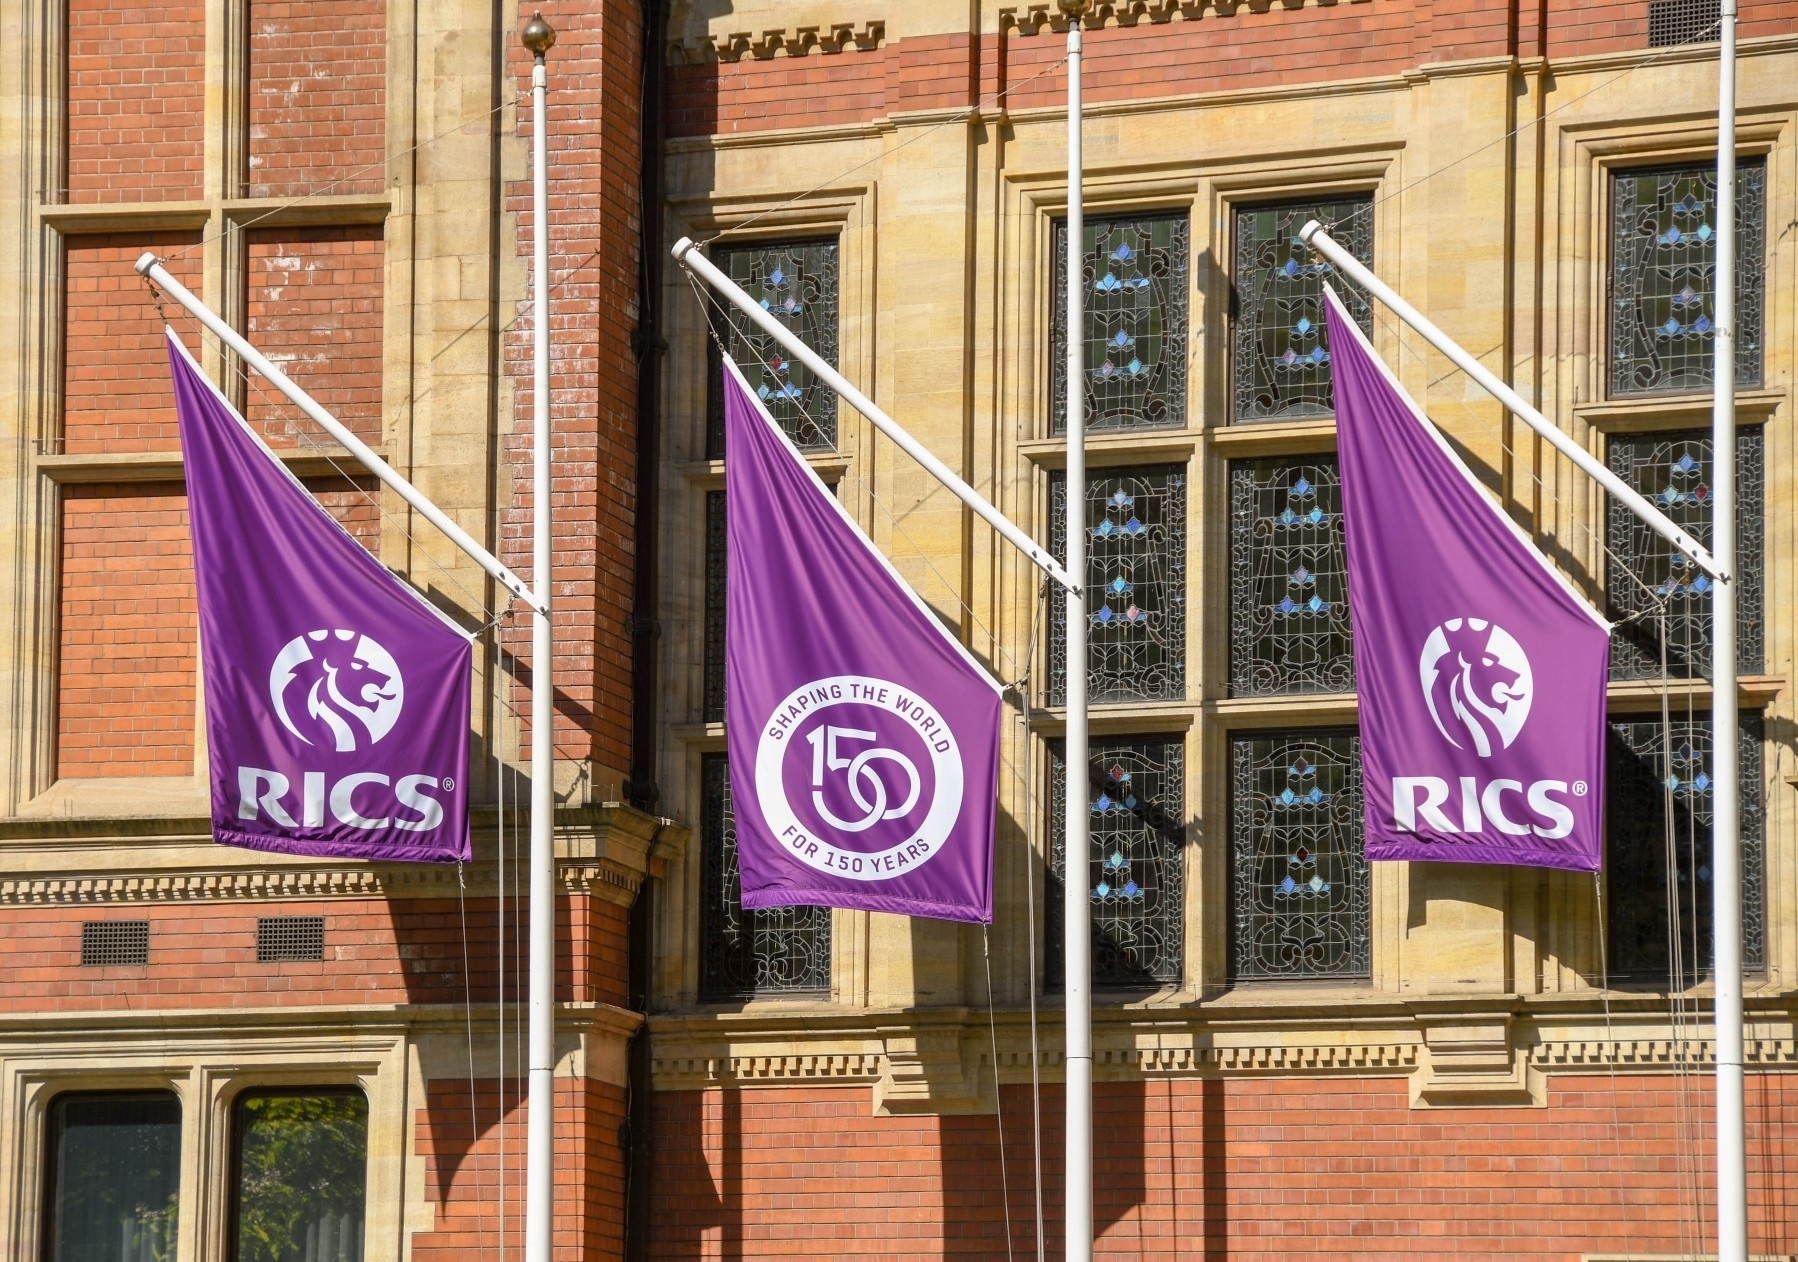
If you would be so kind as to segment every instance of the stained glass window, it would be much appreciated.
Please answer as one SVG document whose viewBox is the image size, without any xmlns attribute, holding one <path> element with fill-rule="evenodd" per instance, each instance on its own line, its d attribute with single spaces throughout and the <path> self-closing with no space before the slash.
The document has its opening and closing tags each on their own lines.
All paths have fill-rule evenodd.
<svg viewBox="0 0 1798 1262">
<path fill-rule="evenodd" d="M 1610 385 L 1612 395 L 1667 393 L 1711 388 L 1713 376 L 1717 188 L 1715 164 L 1617 173 L 1612 214 Z M 1766 170 L 1761 160 L 1740 161 L 1737 173 L 1737 385 L 1756 385 L 1761 381 Z"/>
<path fill-rule="evenodd" d="M 726 587 L 727 562 L 725 496 L 723 490 L 706 493 L 705 510 L 705 548 L 703 719 L 709 722 L 724 721 Z"/>
<path fill-rule="evenodd" d="M 1182 976 L 1184 827 L 1183 746 L 1179 738 L 1098 739 L 1089 746 L 1090 837 L 1086 878 L 1091 910 L 1093 977 L 1096 984 L 1126 987 L 1177 984 Z M 1051 876 L 1047 894 L 1047 976 L 1050 989 L 1060 988 L 1062 976 L 1063 879 L 1066 868 L 1066 779 L 1064 746 L 1057 742 L 1050 745 Z"/>
<path fill-rule="evenodd" d="M 235 1169 L 232 1217 L 233 1262 L 362 1262 L 365 1219 L 368 1105 L 360 1090 L 348 1090 L 251 1092 L 238 1097 L 233 1110 L 235 1129 Z"/>
<path fill-rule="evenodd" d="M 827 362 L 837 363 L 839 327 L 838 243 L 835 239 L 719 245 L 712 252 L 713 262 Z M 824 450 L 836 446 L 837 406 L 835 395 L 735 308 L 712 307 L 713 329 L 775 420 L 802 450 Z M 716 344 L 712 342 L 708 457 L 724 458 L 722 368 Z"/>
<path fill-rule="evenodd" d="M 47 1262 L 174 1262 L 178 1241 L 178 1198 L 180 1174 L 181 1107 L 173 1092 L 62 1095 L 54 1099 L 49 1110 L 45 1237 L 41 1256 Z"/>
<path fill-rule="evenodd" d="M 1231 516 L 1230 590 L 1232 694 L 1236 696 L 1344 692 L 1354 689 L 1339 469 L 1334 455 L 1235 461 L 1230 466 Z"/>
<path fill-rule="evenodd" d="M 703 761 L 701 934 L 700 997 L 708 1000 L 753 998 L 777 994 L 824 994 L 830 989 L 831 922 L 829 909 L 810 907 L 747 910 L 741 907 L 734 818 L 732 813 L 726 756 L 708 754 Z"/>
<path fill-rule="evenodd" d="M 1617 622 L 1611 648 L 1611 674 L 1616 679 L 1660 679 L 1663 641 L 1668 676 L 1697 679 L 1710 675 L 1712 584 L 1707 576 L 1625 507 L 1613 500 L 1607 510 L 1607 599 L 1611 618 Z M 1707 547 L 1712 540 L 1712 437 L 1708 429 L 1610 438 L 1608 466 Z M 1763 657 L 1763 441 L 1759 427 L 1745 427 L 1737 433 L 1738 666 L 1746 674 L 1760 671 Z"/>
<path fill-rule="evenodd" d="M 1087 492 L 1087 607 L 1089 611 L 1089 698 L 1093 703 L 1145 699 L 1179 699 L 1185 695 L 1186 477 L 1182 465 L 1099 470 L 1090 475 Z M 1066 603 L 1052 600 L 1049 644 L 1050 704 L 1064 704 L 1065 694 Z M 1051 549 L 1066 559 L 1066 475 L 1056 472 L 1051 479 Z"/>
<path fill-rule="evenodd" d="M 1712 742 L 1708 715 L 1680 718 L 1665 727 L 1658 716 L 1612 720 L 1607 740 L 1605 904 L 1610 977 L 1662 982 L 1672 978 L 1672 888 L 1677 894 L 1681 985 L 1709 975 L 1712 957 L 1711 908 Z M 1755 972 L 1764 967 L 1764 824 L 1762 772 L 1763 725 L 1759 714 L 1743 713 L 1740 719 L 1740 824 L 1744 968 Z"/>
<path fill-rule="evenodd" d="M 1086 427 L 1093 430 L 1181 428 L 1186 422 L 1188 287 L 1188 220 L 1181 214 L 1088 219 L 1084 223 L 1084 414 Z M 1067 223 L 1060 219 L 1055 228 L 1052 333 L 1052 433 L 1066 432 L 1066 313 Z"/>
<path fill-rule="evenodd" d="M 1334 288 L 1365 331 L 1372 331 L 1372 309 L 1366 297 L 1327 262 L 1298 240 L 1298 230 L 1310 219 L 1317 218 L 1336 241 L 1363 263 L 1372 262 L 1373 216 L 1370 196 L 1241 208 L 1236 212 L 1232 355 L 1234 423 L 1325 416 L 1333 412 L 1330 357 L 1321 335 L 1324 283 Z"/>
<path fill-rule="evenodd" d="M 1359 739 L 1352 730 L 1243 735 L 1232 738 L 1232 796 L 1230 826 L 1234 854 L 1232 972 L 1235 979 L 1356 978 L 1371 975 L 1370 880 L 1363 845 Z"/>
</svg>

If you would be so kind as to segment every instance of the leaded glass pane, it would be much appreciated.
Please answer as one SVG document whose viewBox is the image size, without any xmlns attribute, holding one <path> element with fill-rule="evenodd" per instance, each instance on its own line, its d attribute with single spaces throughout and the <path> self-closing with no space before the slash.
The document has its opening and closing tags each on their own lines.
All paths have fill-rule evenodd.
<svg viewBox="0 0 1798 1262">
<path fill-rule="evenodd" d="M 839 327 L 838 243 L 835 239 L 715 246 L 712 261 L 828 363 L 837 363 Z M 713 329 L 776 422 L 804 450 L 833 449 L 837 435 L 837 400 L 833 393 L 738 310 L 713 305 Z M 708 457 L 724 458 L 722 369 L 715 342 L 710 345 L 711 383 L 708 435 Z"/>
<path fill-rule="evenodd" d="M 1606 855 L 1605 891 L 1609 977 L 1659 982 L 1673 980 L 1670 889 L 1677 891 L 1681 986 L 1708 975 L 1712 958 L 1711 910 L 1712 742 L 1708 715 L 1676 719 L 1666 728 L 1658 716 L 1611 721 L 1607 741 Z M 1755 972 L 1764 968 L 1764 826 L 1762 768 L 1763 723 L 1757 713 L 1740 716 L 1740 826 L 1744 968 Z"/>
<path fill-rule="evenodd" d="M 703 678 L 703 720 L 710 722 L 723 721 L 725 710 L 725 646 L 727 565 L 725 495 L 722 490 L 706 493 L 705 513 L 704 671 Z"/>
<path fill-rule="evenodd" d="M 1356 978 L 1371 975 L 1370 879 L 1363 844 L 1359 738 L 1352 730 L 1238 736 L 1232 739 L 1232 798 L 1230 820 L 1234 856 L 1232 972 L 1235 979 Z"/>
<path fill-rule="evenodd" d="M 1331 284 L 1364 331 L 1372 332 L 1372 308 L 1365 296 L 1330 264 L 1297 239 L 1298 230 L 1310 219 L 1319 219 L 1331 236 L 1361 262 L 1372 263 L 1373 216 L 1370 196 L 1241 208 L 1235 215 L 1235 270 L 1233 296 L 1233 423 L 1332 415 L 1330 355 L 1321 337 L 1324 284 Z"/>
<path fill-rule="evenodd" d="M 174 1262 L 178 1240 L 178 1198 L 180 1175 L 181 1107 L 173 1092 L 64 1095 L 53 1100 L 49 1112 L 43 1259 L 47 1262 Z"/>
<path fill-rule="evenodd" d="M 1188 219 L 1184 214 L 1088 219 L 1083 223 L 1085 426 L 1092 430 L 1179 428 L 1186 424 L 1188 287 Z M 1067 223 L 1058 219 L 1054 235 L 1054 283 L 1052 291 L 1052 433 L 1066 432 L 1066 357 Z"/>
<path fill-rule="evenodd" d="M 1713 379 L 1717 188 L 1715 164 L 1618 173 L 1614 183 L 1610 287 L 1611 333 L 1610 389 L 1613 396 L 1710 389 Z M 1762 320 L 1765 259 L 1765 164 L 1759 161 L 1741 161 L 1737 171 L 1737 385 L 1758 385 L 1762 375 Z"/>
<path fill-rule="evenodd" d="M 1089 478 L 1086 509 L 1088 526 L 1086 591 L 1089 614 L 1089 699 L 1094 703 L 1148 699 L 1180 699 L 1185 695 L 1186 479 L 1183 466 L 1151 466 L 1098 471 Z M 1065 703 L 1066 603 L 1052 600 L 1049 655 L 1049 700 L 1054 706 Z M 1066 559 L 1066 478 L 1059 472 L 1051 475 L 1051 547 L 1057 556 Z"/>
<path fill-rule="evenodd" d="M 350 1089 L 309 1092 L 252 1092 L 239 1097 L 234 1107 L 235 1153 L 232 1262 L 363 1262 L 366 1188 L 368 1105 L 361 1091 Z"/>
<path fill-rule="evenodd" d="M 1089 746 L 1090 826 L 1086 881 L 1091 912 L 1093 975 L 1095 984 L 1124 987 L 1176 985 L 1182 976 L 1184 827 L 1183 744 L 1179 738 L 1118 739 L 1102 737 Z M 1050 804 L 1051 872 L 1047 895 L 1046 959 L 1049 989 L 1059 989 L 1062 977 L 1063 880 L 1066 869 L 1066 777 L 1064 745 L 1050 743 Z"/>
<path fill-rule="evenodd" d="M 796 907 L 748 910 L 741 907 L 735 828 L 731 805 L 726 756 L 709 754 L 703 761 L 701 934 L 700 993 L 702 999 L 744 999 L 779 994 L 827 994 L 830 982 L 831 920 L 828 908 Z"/>
<path fill-rule="evenodd" d="M 1710 630 L 1713 595 L 1710 578 L 1614 498 L 1607 509 L 1607 600 L 1611 618 L 1617 622 L 1611 648 L 1611 675 L 1617 679 L 1659 679 L 1662 675 L 1662 645 L 1665 640 L 1665 670 L 1671 678 L 1702 678 L 1710 675 L 1712 646 Z M 1712 542 L 1712 435 L 1707 429 L 1647 435 L 1614 436 L 1609 443 L 1608 466 L 1706 547 Z M 1738 666 L 1746 674 L 1762 669 L 1764 639 L 1762 585 L 1764 538 L 1762 432 L 1753 426 L 1737 433 Z"/>
<path fill-rule="evenodd" d="M 1339 467 L 1334 455 L 1233 462 L 1230 466 L 1231 506 L 1231 688 L 1235 696 L 1352 691 L 1355 687 L 1349 617 Z"/>
</svg>

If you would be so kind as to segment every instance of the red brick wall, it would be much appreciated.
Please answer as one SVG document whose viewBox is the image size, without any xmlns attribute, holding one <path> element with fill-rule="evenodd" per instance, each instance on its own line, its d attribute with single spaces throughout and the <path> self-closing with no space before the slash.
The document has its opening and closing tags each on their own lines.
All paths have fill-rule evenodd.
<svg viewBox="0 0 1798 1262">
<path fill-rule="evenodd" d="M 63 450 L 72 453 L 171 450 L 179 446 L 163 321 L 159 318 L 146 283 L 131 268 L 145 250 L 162 255 L 171 274 L 185 285 L 198 285 L 201 265 L 198 233 L 76 235 L 65 239 L 66 312 L 63 377 Z M 195 326 L 175 304 L 165 303 L 165 310 L 191 351 L 198 348 Z"/>
<path fill-rule="evenodd" d="M 130 775 L 187 775 L 193 773 L 197 624 L 185 495 L 179 482 L 69 486 L 62 493 L 60 641 L 57 717 L 57 768 L 59 777 Z"/>
<path fill-rule="evenodd" d="M 612 767 L 628 766 L 631 728 L 630 625 L 635 539 L 635 360 L 630 337 L 635 324 L 639 235 L 640 17 L 636 4 L 544 4 L 543 15 L 557 30 L 550 101 L 550 255 L 555 532 L 556 740 L 559 756 L 590 757 Z M 502 518 L 501 553 L 508 563 L 528 576 L 530 559 L 533 312 L 529 300 L 520 303 L 506 339 L 507 369 L 516 385 L 515 429 L 503 439 L 503 455 L 513 473 L 511 506 Z M 507 209 L 518 217 L 517 250 L 528 261 L 534 247 L 530 182 L 508 185 Z M 521 135 L 530 137 L 529 55 L 512 43 L 510 67 L 524 103 L 519 112 Z M 529 623 L 523 620 L 509 647 L 529 659 Z M 601 798 L 619 796 L 619 784 L 591 786 Z"/>
<path fill-rule="evenodd" d="M 248 236 L 247 335 L 254 344 L 358 436 L 375 444 L 381 440 L 384 230 L 378 225 L 252 231 Z M 277 447 L 327 445 L 333 442 L 269 384 L 253 374 L 244 399 L 246 416 Z"/>
<path fill-rule="evenodd" d="M 0 943 L 0 1012 L 369 1003 L 493 1004 L 499 998 L 502 973 L 509 1003 L 525 996 L 526 909 L 522 899 L 507 899 L 501 950 L 501 909 L 493 897 L 293 900 L 259 903 L 226 901 L 85 906 L 42 905 L 11 910 Z M 611 951 L 623 949 L 623 909 L 583 897 L 558 900 L 558 1000 L 623 1003 L 624 970 L 608 956 L 588 956 L 584 933 L 612 934 Z M 106 918 L 149 920 L 150 962 L 143 966 L 80 966 L 81 923 Z M 258 963 L 255 954 L 258 916 L 325 916 L 325 958 L 317 962 Z"/>
<path fill-rule="evenodd" d="M 248 7 L 249 50 L 247 195 L 286 198 L 318 192 L 336 195 L 380 193 L 386 185 L 386 5 L 380 0 L 250 0 Z"/>
<path fill-rule="evenodd" d="M 523 1240 L 526 1125 L 525 1081 L 508 1079 L 440 1080 L 430 1084 L 417 1118 L 418 1152 L 426 1160 L 426 1197 L 436 1213 L 431 1230 L 412 1237 L 412 1258 L 446 1262 L 480 1256 L 516 1256 Z M 618 1140 L 626 1109 L 625 1091 L 604 1082 L 556 1079 L 553 1252 L 556 1259 L 615 1259 L 623 1256 L 625 1164 Z"/>
<path fill-rule="evenodd" d="M 1508 11 L 1471 0 L 1455 0 L 1434 23 L 1421 23 L 1410 2 L 1304 8 L 1242 6 L 1226 16 L 1209 9 L 1198 21 L 1094 29 L 1085 36 L 1084 87 L 1089 103 L 1356 78 L 1396 72 L 1423 62 L 1504 55 L 1508 46 Z M 1057 107 L 1065 104 L 1065 37 L 1051 32 L 1026 36 L 1015 31 L 996 37 L 916 37 L 874 50 L 672 66 L 669 71 L 668 127 L 670 136 L 730 134 L 780 128 L 852 125 L 904 110 L 962 108 L 1010 87 L 1009 108 Z"/>
<path fill-rule="evenodd" d="M 194 772 L 194 725 L 196 717 L 197 610 L 184 486 L 179 482 L 73 484 L 62 488 L 61 577 L 57 711 L 57 773 L 59 777 L 189 775 Z M 379 517 L 371 477 L 312 479 L 307 487 L 364 546 L 378 546 Z"/>
<path fill-rule="evenodd" d="M 1195 1080 L 1099 1085 L 1095 1090 L 1095 1220 L 1102 1257 L 1219 1257 L 1244 1262 L 1396 1257 L 1488 1262 L 1532 1256 L 1573 1262 L 1584 1252 L 1684 1253 L 1694 1246 L 1692 1170 L 1708 1166 L 1710 1149 L 1685 1140 L 1681 1117 L 1709 1118 L 1710 1096 L 1694 1084 L 1682 1110 L 1679 1078 L 1552 1077 L 1548 1108 L 1410 1110 L 1404 1080 Z M 837 1089 L 661 1092 L 654 1097 L 653 1256 L 660 1258 L 851 1256 L 861 1259 L 1006 1256 L 1006 1204 L 1016 1257 L 1034 1255 L 1029 1090 L 1004 1089 L 1003 1183 L 998 1119 L 991 1117 L 873 1118 L 867 1087 Z M 1754 1074 L 1748 1084 L 1751 1253 L 1784 1253 L 1798 1247 L 1798 1163 L 1786 1157 L 1784 1137 L 1798 1120 L 1798 1076 Z M 1061 1229 L 1060 1086 L 1044 1088 L 1045 1201 L 1049 1252 L 1057 1253 Z M 1712 1194 L 1702 1175 L 1699 1202 Z"/>
<path fill-rule="evenodd" d="M 161 0 L 157 3 L 122 3 L 118 0 L 67 0 L 68 116 L 66 181 L 68 201 L 87 203 L 196 199 L 203 195 L 205 4 L 200 0 Z"/>
</svg>

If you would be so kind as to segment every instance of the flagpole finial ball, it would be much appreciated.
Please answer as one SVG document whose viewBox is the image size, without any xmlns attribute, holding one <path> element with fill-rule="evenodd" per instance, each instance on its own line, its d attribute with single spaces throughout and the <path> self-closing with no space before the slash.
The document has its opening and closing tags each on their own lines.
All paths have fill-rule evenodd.
<svg viewBox="0 0 1798 1262">
<path fill-rule="evenodd" d="M 538 60 L 542 60 L 556 42 L 557 36 L 555 30 L 543 18 L 541 12 L 537 10 L 522 31 L 522 43 Z"/>
<path fill-rule="evenodd" d="M 1069 18 L 1080 18 L 1085 16 L 1090 6 L 1090 0 L 1058 0 L 1058 5 L 1062 13 Z"/>
</svg>

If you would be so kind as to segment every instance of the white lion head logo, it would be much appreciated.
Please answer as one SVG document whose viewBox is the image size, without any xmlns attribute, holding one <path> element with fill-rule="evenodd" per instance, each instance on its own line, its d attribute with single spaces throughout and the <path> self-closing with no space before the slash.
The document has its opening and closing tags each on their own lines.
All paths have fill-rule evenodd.
<svg viewBox="0 0 1798 1262">
<path fill-rule="evenodd" d="M 1455 618 L 1436 627 L 1426 639 L 1420 659 L 1420 679 L 1424 696 L 1440 733 L 1456 748 L 1472 748 L 1482 759 L 1510 746 L 1520 732 L 1529 713 L 1533 696 L 1533 677 L 1530 662 L 1517 641 L 1503 628 L 1478 618 Z"/>
<path fill-rule="evenodd" d="M 326 745 L 340 752 L 351 752 L 374 745 L 394 727 L 403 705 L 403 680 L 395 659 L 381 644 L 352 630 L 320 630 L 295 637 L 282 648 L 270 669 L 269 692 L 277 717 L 292 734 L 309 745 Z"/>
</svg>

